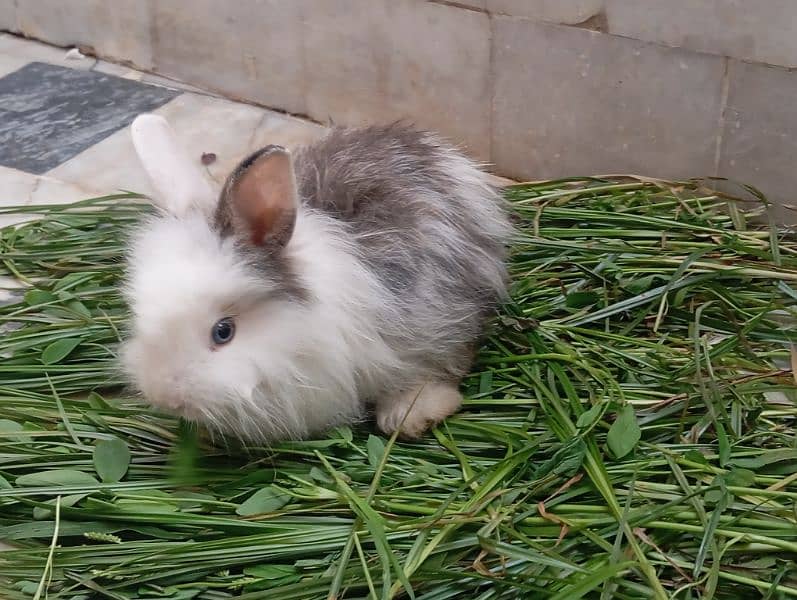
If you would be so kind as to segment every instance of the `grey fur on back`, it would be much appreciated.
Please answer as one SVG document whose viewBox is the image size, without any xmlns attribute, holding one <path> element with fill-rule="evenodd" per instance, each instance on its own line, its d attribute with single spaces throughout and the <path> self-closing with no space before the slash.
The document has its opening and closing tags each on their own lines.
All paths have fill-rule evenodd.
<svg viewBox="0 0 797 600">
<path fill-rule="evenodd" d="M 391 296 L 384 307 L 384 337 L 410 367 L 410 373 L 403 373 L 404 384 L 422 383 L 425 378 L 456 381 L 467 372 L 486 318 L 492 313 L 506 289 L 506 246 L 511 230 L 502 199 L 481 170 L 459 152 L 430 134 L 399 123 L 392 125 L 359 129 L 333 129 L 324 139 L 298 152 L 294 162 L 301 200 L 306 207 L 330 213 L 344 222 L 362 262 L 374 272 Z"/>
</svg>

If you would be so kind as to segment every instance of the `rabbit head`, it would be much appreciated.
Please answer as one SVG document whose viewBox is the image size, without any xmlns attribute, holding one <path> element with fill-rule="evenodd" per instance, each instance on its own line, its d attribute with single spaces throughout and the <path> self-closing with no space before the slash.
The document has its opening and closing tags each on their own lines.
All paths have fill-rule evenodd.
<svg viewBox="0 0 797 600">
<path fill-rule="evenodd" d="M 333 301 L 340 282 L 330 280 L 353 266 L 344 247 L 324 219 L 301 211 L 290 152 L 278 146 L 268 146 L 245 159 L 227 180 L 218 199 L 198 164 L 189 159 L 167 122 L 157 115 L 142 115 L 131 125 L 133 144 L 154 189 L 152 201 L 160 210 L 137 229 L 130 242 L 125 292 L 131 311 L 130 332 L 120 351 L 124 371 L 149 403 L 190 419 L 203 421 L 245 437 L 267 439 L 301 436 L 339 422 L 350 421 L 359 411 L 345 347 L 336 358 L 321 355 L 345 329 L 356 328 L 339 313 L 324 311 L 315 300 L 321 294 Z"/>
</svg>

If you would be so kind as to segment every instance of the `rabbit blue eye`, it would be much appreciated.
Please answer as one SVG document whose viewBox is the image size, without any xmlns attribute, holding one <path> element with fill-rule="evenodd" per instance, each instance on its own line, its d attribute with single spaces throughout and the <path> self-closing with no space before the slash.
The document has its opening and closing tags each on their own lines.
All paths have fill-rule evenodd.
<svg viewBox="0 0 797 600">
<path fill-rule="evenodd" d="M 235 324 L 232 318 L 228 317 L 220 320 L 216 323 L 214 325 L 212 329 L 212 339 L 215 344 L 222 345 L 228 343 L 233 339 L 235 332 Z"/>
</svg>

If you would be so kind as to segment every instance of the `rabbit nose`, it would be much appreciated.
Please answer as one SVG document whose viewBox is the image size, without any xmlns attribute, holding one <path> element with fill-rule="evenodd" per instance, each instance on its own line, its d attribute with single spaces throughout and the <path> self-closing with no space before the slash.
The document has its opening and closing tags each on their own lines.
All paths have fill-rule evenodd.
<svg viewBox="0 0 797 600">
<path fill-rule="evenodd" d="M 153 380 L 154 384 L 151 389 L 149 395 L 152 402 L 165 408 L 174 410 L 179 409 L 185 406 L 186 402 L 183 382 L 181 378 L 172 374 L 155 373 Z"/>
<path fill-rule="evenodd" d="M 184 401 L 180 395 L 174 394 L 164 394 L 160 396 L 160 403 L 167 408 L 172 409 L 178 409 L 184 406 Z"/>
</svg>

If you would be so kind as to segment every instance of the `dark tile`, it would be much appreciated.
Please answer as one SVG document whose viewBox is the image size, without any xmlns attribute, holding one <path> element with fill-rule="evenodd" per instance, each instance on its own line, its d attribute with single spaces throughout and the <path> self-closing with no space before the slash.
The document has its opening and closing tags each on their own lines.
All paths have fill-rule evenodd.
<svg viewBox="0 0 797 600">
<path fill-rule="evenodd" d="M 158 108 L 181 92 L 90 71 L 81 71 L 43 63 L 34 62 L 0 79 L 0 165 L 40 175 L 61 164 L 129 124 L 136 115 Z"/>
</svg>

